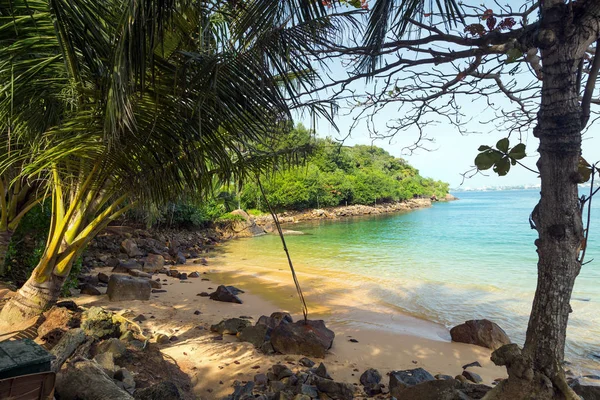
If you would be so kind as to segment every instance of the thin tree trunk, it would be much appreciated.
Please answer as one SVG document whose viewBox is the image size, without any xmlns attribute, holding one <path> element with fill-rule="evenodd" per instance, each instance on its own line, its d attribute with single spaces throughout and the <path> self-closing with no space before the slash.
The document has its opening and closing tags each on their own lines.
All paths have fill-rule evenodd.
<svg viewBox="0 0 600 400">
<path fill-rule="evenodd" d="M 0 312 L 0 324 L 7 324 L 16 323 L 29 320 L 38 317 L 55 303 L 59 296 L 65 278 L 51 274 L 49 279 L 41 283 L 35 280 L 35 270 L 32 275 L 22 287 L 18 291 L 16 295 L 6 303 Z"/>
<path fill-rule="evenodd" d="M 5 260 L 7 251 L 10 244 L 11 239 L 14 233 L 12 230 L 6 229 L 8 230 L 0 231 L 0 275 L 3 275 L 5 272 L 5 267 L 6 263 Z"/>
</svg>

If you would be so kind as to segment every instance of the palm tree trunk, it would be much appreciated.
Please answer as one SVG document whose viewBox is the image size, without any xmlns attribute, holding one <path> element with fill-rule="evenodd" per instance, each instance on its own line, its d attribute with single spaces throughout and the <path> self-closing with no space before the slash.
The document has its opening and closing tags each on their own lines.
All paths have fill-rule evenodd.
<svg viewBox="0 0 600 400">
<path fill-rule="evenodd" d="M 42 313 L 54 304 L 59 297 L 65 278 L 52 274 L 48 279 L 43 282 L 38 282 L 35 277 L 36 276 L 35 272 L 18 291 L 16 295 L 6 303 L 0 312 L 0 324 L 15 323 L 29 320 L 35 317 L 39 317 Z"/>
<path fill-rule="evenodd" d="M 12 230 L 8 229 L 6 230 L 0 231 L 0 276 L 5 273 L 5 264 L 6 266 L 5 260 L 7 251 L 10 244 L 11 239 L 14 233 Z"/>
</svg>

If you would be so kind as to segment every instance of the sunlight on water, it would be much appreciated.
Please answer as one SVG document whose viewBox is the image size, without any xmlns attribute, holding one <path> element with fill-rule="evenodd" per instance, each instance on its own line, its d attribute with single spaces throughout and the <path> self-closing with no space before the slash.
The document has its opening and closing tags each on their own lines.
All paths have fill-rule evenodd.
<svg viewBox="0 0 600 400">
<path fill-rule="evenodd" d="M 301 223 L 286 228 L 304 231 L 306 235 L 286 237 L 297 271 L 324 275 L 324 279 L 360 292 L 378 305 L 400 310 L 450 327 L 469 319 L 486 318 L 493 320 L 503 327 L 515 342 L 522 344 L 536 284 L 536 255 L 534 243 L 536 232 L 530 228 L 528 218 L 539 197 L 538 191 L 518 191 L 479 192 L 457 193 L 460 201 L 436 204 L 431 208 L 393 215 Z M 568 334 L 567 359 L 580 365 L 600 370 L 600 362 L 594 361 L 592 354 L 600 352 L 600 204 L 594 212 L 586 260 L 597 259 L 584 267 L 575 286 Z M 227 260 L 242 260 L 268 268 L 286 268 L 279 238 L 273 234 L 261 237 L 231 242 L 227 246 Z"/>
</svg>

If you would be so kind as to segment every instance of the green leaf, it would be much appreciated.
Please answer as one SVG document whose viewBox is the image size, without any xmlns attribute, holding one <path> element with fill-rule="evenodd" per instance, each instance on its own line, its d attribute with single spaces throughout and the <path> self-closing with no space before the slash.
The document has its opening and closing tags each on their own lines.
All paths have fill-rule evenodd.
<svg viewBox="0 0 600 400">
<path fill-rule="evenodd" d="M 500 176 L 505 176 L 508 172 L 510 169 L 510 161 L 509 157 L 504 157 L 495 163 L 493 170 L 495 172 Z"/>
<path fill-rule="evenodd" d="M 524 143 L 519 143 L 510 150 L 509 155 L 512 159 L 517 160 L 518 160 L 522 159 L 526 157 L 526 153 L 525 151 L 526 147 Z"/>
<path fill-rule="evenodd" d="M 590 164 L 582 157 L 580 156 L 579 160 L 578 171 L 578 172 L 581 177 L 581 181 L 578 183 L 583 183 L 589 181 L 590 178 L 592 173 L 592 168 Z"/>
<path fill-rule="evenodd" d="M 503 138 L 498 141 L 496 145 L 497 149 L 504 153 L 506 153 L 508 152 L 509 144 L 509 139 L 507 138 Z"/>
<path fill-rule="evenodd" d="M 483 152 L 481 151 L 490 150 L 491 148 L 490 146 L 482 145 L 478 148 L 478 151 Z"/>
<path fill-rule="evenodd" d="M 507 57 L 505 63 L 508 64 L 516 62 L 522 55 L 522 53 L 519 49 L 515 48 L 512 48 L 506 53 Z"/>
<path fill-rule="evenodd" d="M 492 167 L 495 163 L 501 159 L 502 154 L 495 150 L 487 150 L 479 154 L 478 154 L 474 161 L 476 166 L 480 170 L 486 170 Z"/>
</svg>

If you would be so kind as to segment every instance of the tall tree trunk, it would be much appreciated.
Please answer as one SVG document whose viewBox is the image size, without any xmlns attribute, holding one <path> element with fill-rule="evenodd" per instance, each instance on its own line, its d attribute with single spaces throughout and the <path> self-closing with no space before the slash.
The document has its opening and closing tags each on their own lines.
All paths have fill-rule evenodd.
<svg viewBox="0 0 600 400">
<path fill-rule="evenodd" d="M 18 291 L 16 295 L 6 303 L 0 312 L 0 324 L 7 324 L 27 321 L 39 316 L 47 309 L 55 303 L 60 294 L 65 278 L 52 274 L 48 279 L 43 282 L 38 282 L 35 278 L 35 272 Z"/>
<path fill-rule="evenodd" d="M 5 272 L 5 266 L 6 264 L 5 260 L 7 251 L 10 244 L 11 239 L 14 233 L 12 230 L 7 229 L 7 230 L 0 231 L 0 275 L 3 275 Z"/>
<path fill-rule="evenodd" d="M 579 84 L 577 80 L 577 69 L 583 54 L 582 47 L 587 45 L 576 39 L 574 34 L 568 37 L 569 21 L 565 5 L 562 17 L 551 14 L 557 34 L 554 43 L 546 47 L 542 46 L 543 80 L 541 103 L 534 134 L 539 140 L 539 159 L 537 163 L 541 180 L 541 199 L 531 215 L 539 235 L 535 243 L 538 255 L 538 279 L 524 347 L 522 352 L 514 345 L 506 346 L 495 352 L 492 358 L 497 364 L 506 365 L 509 373 L 509 380 L 492 392 L 500 396 L 489 396 L 490 399 L 580 399 L 568 386 L 561 366 L 564 359 L 564 350 L 568 318 L 571 311 L 570 302 L 573 286 L 581 268 L 581 263 L 578 259 L 584 235 L 578 195 L 578 183 L 581 179 L 578 170 L 581 151 L 582 111 L 579 99 Z"/>
</svg>

